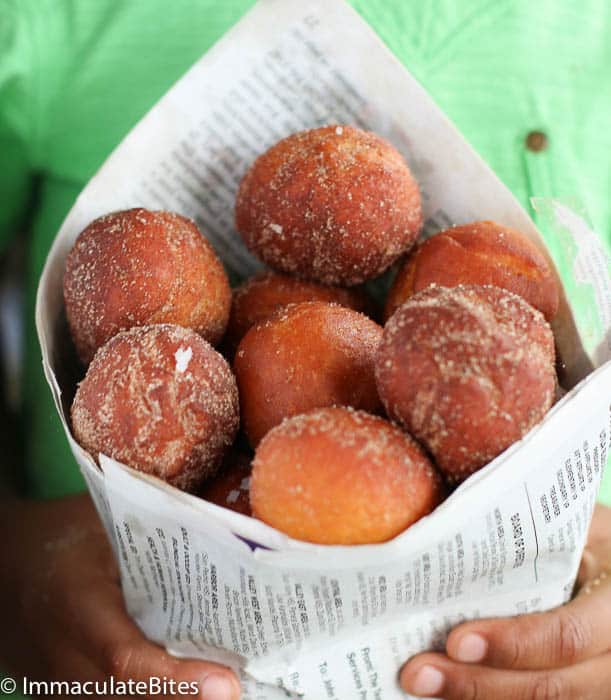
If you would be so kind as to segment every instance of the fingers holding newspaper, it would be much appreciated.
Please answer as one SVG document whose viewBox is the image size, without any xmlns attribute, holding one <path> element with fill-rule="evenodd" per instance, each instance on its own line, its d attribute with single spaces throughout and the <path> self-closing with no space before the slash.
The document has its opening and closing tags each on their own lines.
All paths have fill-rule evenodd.
<svg viewBox="0 0 611 700">
<path fill-rule="evenodd" d="M 228 668 L 200 660 L 176 659 L 156 644 L 147 640 L 126 611 L 121 592 L 118 569 L 106 536 L 88 494 L 45 502 L 27 502 L 15 503 L 2 512 L 0 535 L 9 528 L 20 533 L 20 538 L 4 536 L 3 562 L 9 575 L 2 577 L 0 588 L 2 622 L 13 634 L 1 637 L 0 658 L 5 669 L 24 681 L 89 683 L 102 694 L 112 693 L 112 688 L 132 688 L 129 694 L 144 697 L 200 697 L 206 700 L 236 700 L 240 695 L 239 682 Z"/>
<path fill-rule="evenodd" d="M 414 666 L 405 669 L 402 675 L 403 687 L 411 694 L 418 697 L 441 698 L 445 700 L 538 700 L 607 700 L 611 679 L 611 654 L 607 653 L 573 666 L 555 670 L 529 671 L 517 671 L 493 669 L 479 665 L 471 666 L 455 663 L 441 655 L 425 654 L 414 662 Z"/>
<path fill-rule="evenodd" d="M 493 697 L 497 700 L 526 700 L 531 698 L 573 700 L 585 698 L 607 700 L 611 681 L 611 509 L 599 505 L 595 512 L 580 572 L 578 594 L 569 604 L 551 611 L 513 618 L 480 620 L 463 624 L 452 631 L 446 645 L 447 654 L 421 654 L 410 660 L 401 671 L 401 685 L 407 692 L 419 697 L 434 697 L 446 700 L 476 700 Z"/>
</svg>

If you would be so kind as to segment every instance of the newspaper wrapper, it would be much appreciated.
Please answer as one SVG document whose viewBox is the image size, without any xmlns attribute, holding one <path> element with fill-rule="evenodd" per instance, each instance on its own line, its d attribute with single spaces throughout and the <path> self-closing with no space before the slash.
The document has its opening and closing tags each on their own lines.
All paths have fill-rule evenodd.
<svg viewBox="0 0 611 700">
<path fill-rule="evenodd" d="M 117 148 L 77 200 L 55 240 L 40 282 L 36 318 L 46 374 L 69 440 L 119 560 L 126 607 L 146 635 L 179 656 L 198 657 L 226 663 L 241 672 L 245 699 L 268 700 L 285 697 L 395 699 L 404 697 L 397 683 L 397 670 L 406 659 L 421 650 L 440 648 L 450 628 L 466 619 L 531 612 L 560 605 L 570 597 L 609 446 L 611 385 L 609 338 L 611 298 L 608 260 L 583 219 L 558 201 L 537 203 L 571 245 L 551 252 L 571 297 L 564 296 L 555 330 L 567 394 L 529 434 L 472 477 L 430 515 L 387 544 L 354 547 L 320 546 L 294 541 L 258 521 L 210 504 L 100 456 L 101 469 L 72 439 L 66 415 L 75 384 L 65 374 L 66 333 L 61 291 L 65 256 L 80 230 L 95 216 L 130 206 L 171 209 L 194 218 L 217 250 L 234 282 L 256 271 L 260 265 L 246 250 L 233 227 L 233 203 L 239 180 L 256 156 L 277 140 L 295 131 L 329 123 L 358 125 L 388 138 L 405 156 L 422 187 L 426 233 L 473 220 L 492 219 L 522 230 L 550 256 L 532 221 L 421 88 L 352 9 L 339 0 L 263 0 L 172 88 Z M 578 305 L 584 293 L 595 305 Z"/>
</svg>

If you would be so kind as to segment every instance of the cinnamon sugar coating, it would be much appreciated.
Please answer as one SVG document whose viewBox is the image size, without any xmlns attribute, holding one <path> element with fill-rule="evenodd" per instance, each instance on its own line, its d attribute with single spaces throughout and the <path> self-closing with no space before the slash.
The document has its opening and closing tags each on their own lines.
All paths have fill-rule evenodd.
<svg viewBox="0 0 611 700">
<path fill-rule="evenodd" d="M 214 345 L 221 339 L 228 320 L 231 296 L 228 280 L 222 264 L 209 244 L 192 221 L 174 213 L 137 208 L 109 214 L 94 220 L 81 232 L 67 258 L 64 280 L 64 297 L 69 327 L 80 358 L 86 364 L 90 362 L 96 350 L 118 332 L 135 326 L 159 323 L 171 323 L 192 328 Z"/>
<path fill-rule="evenodd" d="M 420 447 L 404 432 L 384 419 L 347 408 L 323 408 L 287 419 L 268 433 L 257 448 L 253 465 L 250 495 L 253 515 L 294 538 L 316 543 L 349 545 L 383 542 L 395 536 L 435 508 L 443 497 L 441 479 Z"/>
<path fill-rule="evenodd" d="M 418 186 L 402 156 L 393 146 L 377 135 L 349 126 L 328 126 L 294 134 L 280 141 L 256 160 L 241 182 L 236 203 L 236 226 L 250 250 L 272 268 L 326 284 L 352 286 L 379 275 L 413 244 L 422 226 L 421 200 Z"/>
<path fill-rule="evenodd" d="M 72 430 L 77 441 L 96 459 L 101 452 L 135 469 L 154 475 L 183 490 L 192 490 L 216 471 L 226 449 L 233 442 L 239 423 L 238 393 L 235 379 L 225 359 L 194 331 L 168 324 L 132 328 L 115 336 L 97 352 L 77 390 L 71 411 Z"/>
<path fill-rule="evenodd" d="M 376 360 L 376 378 L 379 394 L 390 417 L 399 422 L 429 450 L 438 466 L 451 482 L 459 482 L 486 464 L 520 438 L 542 419 L 552 404 L 555 392 L 554 343 L 552 332 L 542 314 L 516 295 L 494 286 L 460 286 L 454 288 L 430 287 L 414 295 L 396 311 L 386 325 Z"/>
</svg>

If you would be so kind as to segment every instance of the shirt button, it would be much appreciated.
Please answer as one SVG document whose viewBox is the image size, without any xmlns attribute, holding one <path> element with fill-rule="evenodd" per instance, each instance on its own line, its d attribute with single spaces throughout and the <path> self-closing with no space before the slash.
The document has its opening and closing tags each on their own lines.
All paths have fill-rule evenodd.
<svg viewBox="0 0 611 700">
<path fill-rule="evenodd" d="M 525 140 L 525 144 L 527 149 L 533 152 L 540 152 L 546 150 L 548 146 L 548 140 L 547 136 L 544 132 L 535 130 L 528 133 Z"/>
</svg>

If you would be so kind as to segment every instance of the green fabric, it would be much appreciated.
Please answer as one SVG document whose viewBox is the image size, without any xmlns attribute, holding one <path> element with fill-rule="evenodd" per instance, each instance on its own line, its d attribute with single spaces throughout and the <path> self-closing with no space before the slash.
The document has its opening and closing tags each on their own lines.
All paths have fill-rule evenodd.
<svg viewBox="0 0 611 700">
<path fill-rule="evenodd" d="M 199 56 L 253 4 L 250 0 L 130 0 L 0 0 L 0 240 L 4 241 L 24 221 L 35 176 L 38 183 L 37 203 L 32 222 L 28 281 L 26 403 L 29 440 L 28 466 L 32 493 L 49 497 L 84 488 L 56 416 L 42 372 L 32 319 L 35 286 L 52 238 L 79 191 L 122 137 Z M 611 248 L 611 167 L 611 82 L 608 78 L 611 60 L 609 3 L 605 0 L 579 2 L 451 0 L 353 0 L 353 5 L 422 84 L 528 210 L 530 196 L 555 196 L 579 202 L 588 212 L 594 228 Z M 547 150 L 536 154 L 525 149 L 525 136 L 532 130 L 545 130 L 550 141 Z M 611 504 L 611 478 L 607 476 L 602 497 Z M 550 231 L 546 239 L 553 250 L 555 240 Z"/>
</svg>

